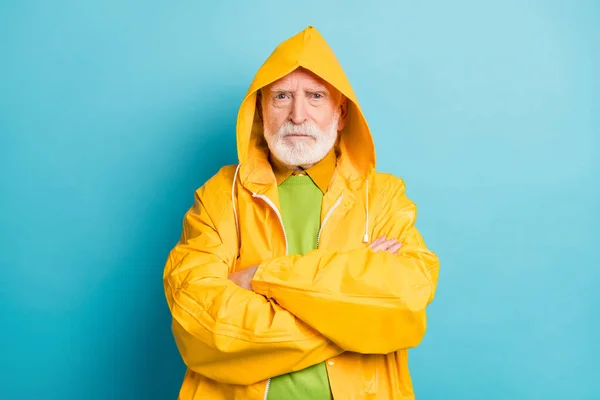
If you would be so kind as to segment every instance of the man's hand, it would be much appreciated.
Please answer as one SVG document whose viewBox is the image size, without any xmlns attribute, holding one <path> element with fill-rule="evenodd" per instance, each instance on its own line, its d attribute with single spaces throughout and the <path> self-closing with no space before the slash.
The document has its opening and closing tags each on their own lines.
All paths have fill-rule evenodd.
<svg viewBox="0 0 600 400">
<path fill-rule="evenodd" d="M 368 245 L 374 251 L 387 251 L 393 254 L 397 254 L 400 249 L 402 245 L 401 243 L 394 239 L 387 240 L 384 235 Z"/>
<path fill-rule="evenodd" d="M 234 282 L 234 283 L 242 288 L 249 290 L 253 290 L 251 285 L 251 281 L 255 274 L 259 265 L 257 264 L 236 272 L 229 274 L 228 279 Z"/>
</svg>

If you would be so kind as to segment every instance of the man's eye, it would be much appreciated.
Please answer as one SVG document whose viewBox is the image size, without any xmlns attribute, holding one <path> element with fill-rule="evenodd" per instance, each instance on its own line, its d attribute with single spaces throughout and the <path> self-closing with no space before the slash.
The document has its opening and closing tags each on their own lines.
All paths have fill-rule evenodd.
<svg viewBox="0 0 600 400">
<path fill-rule="evenodd" d="M 312 96 L 314 99 L 319 99 L 323 97 L 323 95 L 319 93 L 313 93 Z"/>
<path fill-rule="evenodd" d="M 275 96 L 276 99 L 280 99 L 281 100 L 286 98 L 286 95 L 284 93 L 280 93 Z"/>
</svg>

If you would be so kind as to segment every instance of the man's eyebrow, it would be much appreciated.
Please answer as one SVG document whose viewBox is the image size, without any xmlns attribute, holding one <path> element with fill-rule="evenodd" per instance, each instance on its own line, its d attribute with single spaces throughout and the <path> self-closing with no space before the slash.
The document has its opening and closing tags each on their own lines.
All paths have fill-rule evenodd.
<svg viewBox="0 0 600 400">
<path fill-rule="evenodd" d="M 318 85 L 320 86 L 314 86 L 307 89 L 308 92 L 318 92 L 322 93 L 329 94 L 329 91 L 326 86 L 322 86 Z M 276 87 L 272 87 L 268 90 L 271 92 L 282 93 L 292 93 L 293 91 L 288 88 L 284 87 L 280 87 L 274 86 Z"/>
<path fill-rule="evenodd" d="M 315 86 L 308 88 L 308 91 L 311 92 L 322 93 L 329 94 L 329 91 L 326 86 Z"/>
<path fill-rule="evenodd" d="M 271 92 L 285 93 L 289 93 L 293 92 L 288 88 L 282 87 L 272 87 L 268 90 Z"/>
</svg>

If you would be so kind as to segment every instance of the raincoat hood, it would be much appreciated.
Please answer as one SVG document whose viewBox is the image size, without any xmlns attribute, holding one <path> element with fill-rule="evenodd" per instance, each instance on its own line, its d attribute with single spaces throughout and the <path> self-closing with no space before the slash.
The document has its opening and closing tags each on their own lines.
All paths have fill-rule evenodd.
<svg viewBox="0 0 600 400">
<path fill-rule="evenodd" d="M 354 92 L 336 56 L 319 32 L 311 25 L 304 30 L 283 42 L 274 50 L 258 71 L 239 109 L 236 128 L 238 157 L 240 164 L 240 175 L 242 183 L 267 186 L 273 183 L 273 174 L 268 162 L 268 149 L 263 136 L 263 127 L 257 111 L 257 94 L 260 89 L 285 76 L 300 67 L 312 72 L 341 92 L 348 100 L 348 108 L 346 124 L 340 135 L 338 148 L 339 154 L 338 165 L 340 174 L 350 182 L 357 184 L 365 180 L 374 168 L 376 160 L 373 139 Z"/>
</svg>

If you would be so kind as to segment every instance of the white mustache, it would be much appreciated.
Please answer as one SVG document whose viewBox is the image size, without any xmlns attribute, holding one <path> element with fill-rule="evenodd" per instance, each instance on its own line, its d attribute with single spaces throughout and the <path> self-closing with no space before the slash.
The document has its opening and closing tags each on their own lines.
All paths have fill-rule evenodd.
<svg viewBox="0 0 600 400">
<path fill-rule="evenodd" d="M 317 139 L 320 131 L 315 125 L 308 121 L 301 124 L 294 124 L 290 121 L 286 121 L 280 128 L 278 132 L 278 136 L 285 137 L 293 135 L 303 135 L 311 137 Z"/>
</svg>

